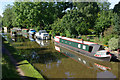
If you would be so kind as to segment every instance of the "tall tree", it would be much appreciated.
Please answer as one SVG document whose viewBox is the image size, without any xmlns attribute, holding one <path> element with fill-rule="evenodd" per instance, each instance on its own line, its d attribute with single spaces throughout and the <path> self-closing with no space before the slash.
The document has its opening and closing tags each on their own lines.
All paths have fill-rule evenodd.
<svg viewBox="0 0 120 80">
<path fill-rule="evenodd" d="M 96 32 L 97 35 L 99 36 L 101 33 L 103 35 L 104 30 L 105 30 L 110 27 L 113 23 L 113 21 L 114 15 L 112 11 L 104 11 L 104 10 L 100 12 L 98 17 L 96 21 L 95 27 L 94 28 Z"/>
<path fill-rule="evenodd" d="M 2 16 L 0 14 L 0 27 L 2 27 Z"/>
<path fill-rule="evenodd" d="M 120 16 L 117 15 L 117 13 L 114 17 L 114 24 L 115 22 L 114 27 L 114 33 L 118 35 L 120 35 Z"/>
<path fill-rule="evenodd" d="M 46 25 L 47 28 L 45 29 L 50 29 L 49 26 L 51 24 L 59 17 L 62 17 L 64 14 L 62 11 L 69 7 L 70 7 L 71 3 L 67 2 L 69 3 L 62 3 L 64 2 L 59 3 L 47 2 L 15 2 L 14 5 L 14 10 L 16 17 L 15 21 L 18 26 L 28 26 L 30 27 L 37 26 L 41 29 L 44 29 Z"/>
<path fill-rule="evenodd" d="M 97 3 L 101 11 L 105 10 L 104 11 L 110 10 L 109 9 L 109 8 L 111 4 L 110 2 L 99 2 Z"/>
<path fill-rule="evenodd" d="M 95 20 L 96 22 L 97 14 L 99 11 L 100 10 L 96 2 L 87 2 L 83 3 L 85 2 L 82 2 L 78 3 L 74 3 L 74 7 L 75 5 L 80 12 L 81 12 L 83 17 L 85 18 L 86 22 L 90 24 L 89 27 L 90 28 L 92 29 L 95 23 L 94 24 Z"/>
<path fill-rule="evenodd" d="M 120 15 L 120 2 L 114 6 L 113 12 L 117 13 L 119 17 Z"/>
<path fill-rule="evenodd" d="M 5 9 L 3 13 L 3 26 L 10 27 L 12 27 L 12 16 L 13 18 L 12 12 L 13 14 L 12 10 L 12 6 L 9 4 L 5 7 Z"/>
</svg>

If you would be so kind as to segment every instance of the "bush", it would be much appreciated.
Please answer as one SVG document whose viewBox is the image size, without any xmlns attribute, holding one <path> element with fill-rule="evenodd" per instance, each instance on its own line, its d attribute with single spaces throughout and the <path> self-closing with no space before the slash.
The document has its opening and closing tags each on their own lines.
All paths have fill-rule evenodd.
<svg viewBox="0 0 120 80">
<path fill-rule="evenodd" d="M 108 43 L 110 51 L 111 50 L 113 50 L 118 49 L 118 43 L 119 39 L 114 37 L 110 39 Z"/>
<path fill-rule="evenodd" d="M 87 36 L 86 35 L 82 35 L 81 38 L 86 41 L 87 40 Z"/>
</svg>

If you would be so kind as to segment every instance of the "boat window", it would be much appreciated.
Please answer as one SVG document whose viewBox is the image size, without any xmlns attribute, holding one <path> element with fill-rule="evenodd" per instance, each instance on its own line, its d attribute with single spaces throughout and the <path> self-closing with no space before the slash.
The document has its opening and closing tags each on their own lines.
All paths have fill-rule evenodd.
<svg viewBox="0 0 120 80">
<path fill-rule="evenodd" d="M 91 52 L 93 48 L 92 46 L 89 46 L 89 52 Z"/>
<path fill-rule="evenodd" d="M 41 35 L 41 33 L 38 34 Z"/>
<path fill-rule="evenodd" d="M 71 43 L 72 42 L 68 43 L 71 44 Z"/>
<path fill-rule="evenodd" d="M 86 49 L 86 47 L 87 46 L 83 45 L 83 49 Z"/>
<path fill-rule="evenodd" d="M 100 45 L 99 51 L 100 50 L 105 50 L 104 47 L 105 46 Z"/>
<path fill-rule="evenodd" d="M 78 48 L 81 48 L 81 44 L 78 44 Z"/>
<path fill-rule="evenodd" d="M 48 36 L 48 34 L 44 34 L 44 36 Z"/>
</svg>

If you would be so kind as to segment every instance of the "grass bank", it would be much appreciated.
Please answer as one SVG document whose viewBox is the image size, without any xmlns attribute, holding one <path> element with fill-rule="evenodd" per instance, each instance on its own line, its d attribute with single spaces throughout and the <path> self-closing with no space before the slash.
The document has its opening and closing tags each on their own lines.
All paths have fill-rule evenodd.
<svg viewBox="0 0 120 80">
<path fill-rule="evenodd" d="M 24 72 L 25 76 L 28 76 L 34 78 L 42 78 L 39 80 L 44 80 L 41 74 L 36 70 L 34 68 L 27 60 L 24 60 L 18 63 L 18 67 Z"/>
<path fill-rule="evenodd" d="M 7 53 L 3 53 L 2 56 L 2 77 L 3 79 L 8 78 L 20 78 L 20 77 L 17 71 L 16 72 L 16 68 L 10 60 L 10 58 L 5 54 Z"/>
<path fill-rule="evenodd" d="M 29 80 L 33 79 L 32 80 L 36 79 L 34 80 L 38 79 L 36 80 L 44 80 L 44 79 L 40 73 L 26 60 L 22 57 L 12 45 L 7 41 L 3 38 L 3 43 L 6 49 L 10 50 L 9 51 L 16 60 L 18 63 L 18 67 L 24 72 L 24 76 L 25 76 L 32 79 Z M 9 59 L 9 61 L 10 61 L 10 60 Z M 6 72 L 6 71 L 5 70 L 5 72 Z M 11 75 L 12 75 L 12 74 L 11 73 Z M 9 78 L 9 77 L 8 76 L 8 78 Z"/>
</svg>

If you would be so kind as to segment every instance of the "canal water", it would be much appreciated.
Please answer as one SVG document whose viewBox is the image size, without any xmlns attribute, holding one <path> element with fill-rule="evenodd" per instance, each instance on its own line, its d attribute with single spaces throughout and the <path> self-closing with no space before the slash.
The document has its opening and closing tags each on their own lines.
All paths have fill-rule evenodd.
<svg viewBox="0 0 120 80">
<path fill-rule="evenodd" d="M 35 39 L 31 37 L 26 38 L 22 36 L 13 37 L 9 36 L 7 38 L 5 37 L 12 45 L 13 46 L 17 49 L 20 54 L 21 55 L 31 63 L 41 74 L 49 80 L 50 79 L 56 78 L 60 78 L 64 80 L 64 79 L 69 78 L 118 78 L 118 62 L 111 62 L 95 60 L 82 55 L 76 53 L 76 52 L 69 49 L 64 48 L 59 46 L 60 45 L 55 45 L 53 41 L 51 40 L 45 40 Z"/>
</svg>

